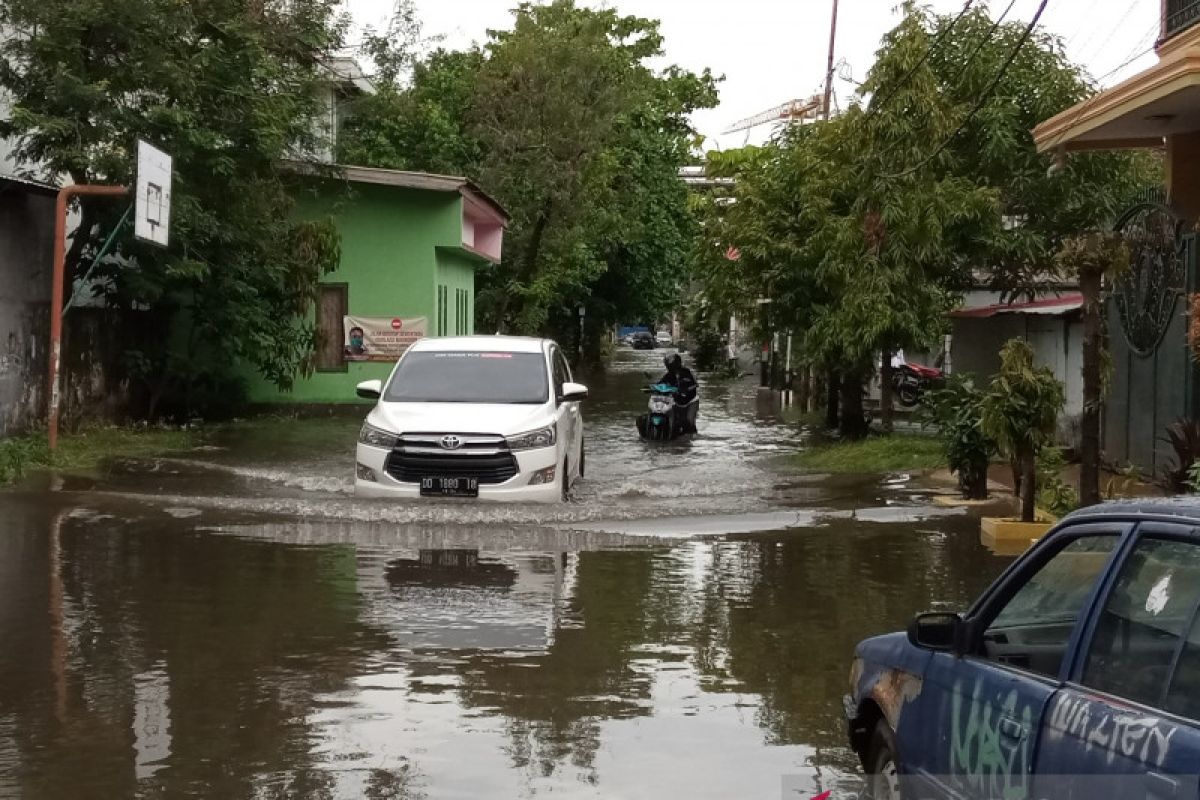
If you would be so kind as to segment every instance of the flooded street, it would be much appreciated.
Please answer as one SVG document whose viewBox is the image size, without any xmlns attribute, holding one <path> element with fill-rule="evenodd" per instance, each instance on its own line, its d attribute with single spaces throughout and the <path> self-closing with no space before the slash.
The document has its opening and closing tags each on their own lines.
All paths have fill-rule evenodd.
<svg viewBox="0 0 1200 800">
<path fill-rule="evenodd" d="M 902 627 L 916 610 L 963 607 L 1008 563 L 979 545 L 977 519 L 928 507 L 928 492 L 908 475 L 834 478 L 802 474 L 787 458 L 805 443 L 799 421 L 761 400 L 749 382 L 715 383 L 702 388 L 701 433 L 694 441 L 658 447 L 639 443 L 632 420 L 644 405 L 642 370 L 659 370 L 659 354 L 622 350 L 610 374 L 589 380 L 586 478 L 566 507 L 366 502 L 352 496 L 353 450 L 361 413 L 307 420 L 267 420 L 218 432 L 202 448 L 164 458 L 115 462 L 95 476 L 35 480 L 0 497 L 0 797 L 511 798 L 808 798 L 828 788 L 845 797 L 859 790 L 857 761 L 846 745 L 841 708 L 853 646 L 862 637 Z"/>
</svg>

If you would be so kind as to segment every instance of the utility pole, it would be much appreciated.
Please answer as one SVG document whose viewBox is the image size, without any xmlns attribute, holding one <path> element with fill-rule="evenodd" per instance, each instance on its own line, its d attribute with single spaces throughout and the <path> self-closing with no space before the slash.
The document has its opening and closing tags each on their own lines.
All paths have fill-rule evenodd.
<svg viewBox="0 0 1200 800">
<path fill-rule="evenodd" d="M 832 0 L 831 24 L 826 79 L 823 112 L 824 119 L 828 120 L 830 116 L 833 90 L 833 80 L 835 68 L 835 50 L 839 0 Z"/>
</svg>

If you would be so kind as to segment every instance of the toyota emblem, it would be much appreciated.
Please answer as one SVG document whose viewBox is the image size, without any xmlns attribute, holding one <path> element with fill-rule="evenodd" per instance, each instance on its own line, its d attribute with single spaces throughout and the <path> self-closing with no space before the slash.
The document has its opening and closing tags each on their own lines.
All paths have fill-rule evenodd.
<svg viewBox="0 0 1200 800">
<path fill-rule="evenodd" d="M 448 450 L 456 450 L 462 446 L 462 441 L 459 437 L 452 435 L 446 435 L 441 438 L 440 443 L 442 448 Z"/>
</svg>

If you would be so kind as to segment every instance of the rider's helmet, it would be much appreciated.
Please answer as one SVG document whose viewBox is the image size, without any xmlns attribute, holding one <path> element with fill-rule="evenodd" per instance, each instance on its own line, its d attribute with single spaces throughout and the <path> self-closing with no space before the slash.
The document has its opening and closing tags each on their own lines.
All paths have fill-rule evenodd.
<svg viewBox="0 0 1200 800">
<path fill-rule="evenodd" d="M 664 364 L 668 371 L 672 371 L 682 366 L 682 357 L 677 353 L 673 353 L 663 357 Z"/>
</svg>

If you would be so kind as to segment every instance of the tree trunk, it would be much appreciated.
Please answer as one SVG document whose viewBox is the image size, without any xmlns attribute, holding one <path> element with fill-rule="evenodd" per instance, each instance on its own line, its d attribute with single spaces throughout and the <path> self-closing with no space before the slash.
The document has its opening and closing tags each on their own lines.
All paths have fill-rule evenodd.
<svg viewBox="0 0 1200 800">
<path fill-rule="evenodd" d="M 971 500 L 986 500 L 988 496 L 988 475 L 986 467 L 980 472 L 969 476 L 965 476 L 960 473 L 960 486 L 964 499 Z"/>
<path fill-rule="evenodd" d="M 806 412 L 808 407 L 810 390 L 810 371 L 806 365 L 801 365 L 798 374 L 796 382 L 795 401 L 795 407 L 802 412 Z"/>
<path fill-rule="evenodd" d="M 841 387 L 841 401 L 842 409 L 839 430 L 844 439 L 857 440 L 867 437 L 868 429 L 863 406 L 864 394 L 861 376 L 854 374 L 848 374 L 843 377 Z"/>
<path fill-rule="evenodd" d="M 1081 506 L 1097 505 L 1100 501 L 1100 474 L 1101 370 L 1102 350 L 1101 273 L 1093 269 L 1081 269 L 1080 274 L 1080 286 L 1083 296 L 1083 410 L 1081 420 L 1080 453 L 1081 459 L 1078 492 Z"/>
<path fill-rule="evenodd" d="M 881 398 L 880 403 L 880 416 L 883 433 L 888 434 L 893 433 L 894 405 L 892 379 L 893 381 L 892 353 L 885 348 L 880 367 Z"/>
<path fill-rule="evenodd" d="M 1036 514 L 1036 497 L 1037 493 L 1036 470 L 1036 456 L 1031 450 L 1020 455 L 1021 466 L 1021 487 L 1020 491 L 1021 503 L 1021 521 L 1026 522 L 1034 522 Z"/>
<path fill-rule="evenodd" d="M 826 406 L 826 427 L 831 430 L 838 427 L 840 418 L 839 411 L 839 394 L 841 386 L 840 374 L 833 370 L 828 370 L 826 378 L 827 401 Z"/>
</svg>

